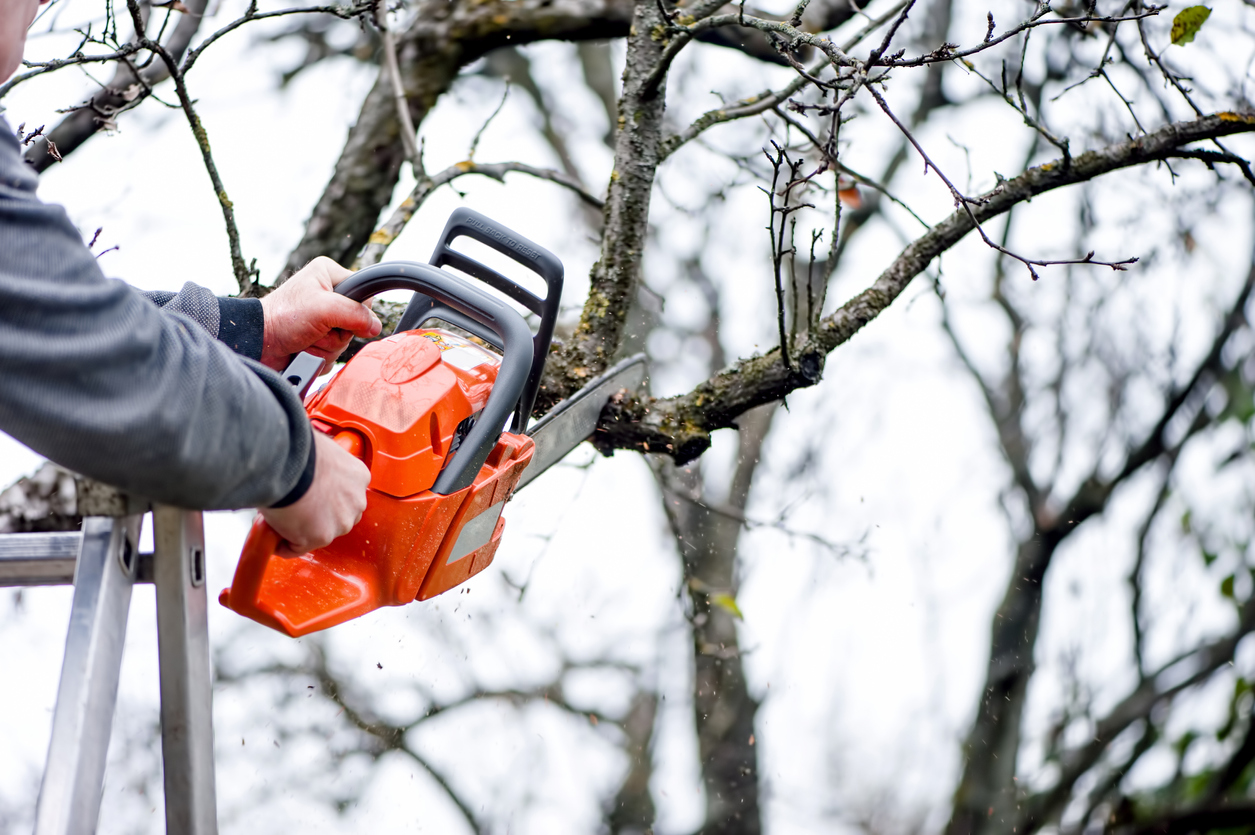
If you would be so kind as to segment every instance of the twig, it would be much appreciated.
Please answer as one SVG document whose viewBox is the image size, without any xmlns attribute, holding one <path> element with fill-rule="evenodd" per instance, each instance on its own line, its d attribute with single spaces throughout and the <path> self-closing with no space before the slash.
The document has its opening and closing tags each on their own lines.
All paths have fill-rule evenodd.
<svg viewBox="0 0 1255 835">
<path fill-rule="evenodd" d="M 187 72 L 203 52 L 220 38 L 249 22 L 299 14 L 329 14 L 342 19 L 350 19 L 364 15 L 372 9 L 372 4 L 310 6 L 267 12 L 258 12 L 257 0 L 253 0 L 243 15 L 210 35 L 194 49 L 189 51 L 182 65 L 183 73 Z"/>
<path fill-rule="evenodd" d="M 512 172 L 522 173 L 557 184 L 574 192 L 587 204 L 599 210 L 604 206 L 603 201 L 586 190 L 583 185 L 562 172 L 540 168 L 517 162 L 481 164 L 469 160 L 457 163 L 430 177 L 425 176 L 416 184 L 407 197 L 382 226 L 372 234 L 368 243 L 357 260 L 356 269 L 378 263 L 387 249 L 405 227 L 416 212 L 435 190 L 463 176 L 473 174 L 486 176 L 503 183 L 505 174 Z"/>
<path fill-rule="evenodd" d="M 976 230 L 982 239 L 990 248 L 1019 261 L 1025 265 L 1034 281 L 1039 277 L 1035 266 L 1052 266 L 1070 264 L 1088 264 L 1106 266 L 1117 271 L 1121 271 L 1140 260 L 1136 257 L 1115 262 L 1095 260 L 1093 250 L 1081 258 L 1052 260 L 1032 259 L 1020 255 L 994 241 L 988 236 L 971 208 L 972 203 L 980 204 L 981 200 L 969 198 L 962 194 L 930 158 L 907 127 L 894 114 L 878 91 L 868 83 L 866 88 L 882 110 L 895 124 L 924 160 L 926 173 L 930 168 L 942 180 L 950 191 L 955 201 L 956 207 L 962 208 L 968 215 Z"/>
<path fill-rule="evenodd" d="M 30 71 L 22 73 L 16 75 L 0 86 L 0 100 L 17 85 L 31 78 L 69 66 L 93 63 L 105 63 L 118 60 L 125 56 L 131 55 L 142 50 L 142 46 L 133 43 L 121 46 L 112 53 L 97 55 L 73 55 L 67 58 L 53 60 L 46 62 L 23 62 L 23 66 L 32 67 Z"/>
<path fill-rule="evenodd" d="M 891 43 L 898 30 L 908 17 L 910 12 L 914 5 L 915 0 L 909 0 L 895 19 L 889 30 L 884 37 L 881 44 L 870 52 L 867 64 L 869 66 L 875 65 L 880 59 Z"/>
<path fill-rule="evenodd" d="M 907 212 L 927 230 L 931 226 L 907 204 L 892 194 L 880 183 L 852 169 L 835 159 L 827 158 L 828 165 L 836 171 L 847 175 L 860 184 L 864 185 L 876 191 Z M 820 141 L 808 127 L 778 108 L 772 110 L 783 120 L 792 126 L 805 136 L 820 153 L 827 155 L 827 144 Z M 790 101 L 790 107 L 795 106 Z"/>
<path fill-rule="evenodd" d="M 739 12 L 703 18 L 688 26 L 677 26 L 675 33 L 642 85 L 647 93 L 657 90 L 669 70 L 671 64 L 683 48 L 702 32 L 725 26 L 741 26 L 785 37 L 788 49 L 794 50 L 802 46 L 811 46 L 823 53 L 834 66 L 860 66 L 858 62 L 827 38 L 805 32 L 784 22 L 746 16 Z"/>
<path fill-rule="evenodd" d="M 1066 137 L 1062 138 L 1057 137 L 1039 121 L 1028 114 L 1027 108 L 1023 107 L 1023 98 L 1021 94 L 1021 103 L 1017 104 L 1004 88 L 1000 89 L 996 84 L 977 69 L 974 64 L 964 59 L 961 63 L 970 71 L 982 80 L 1009 105 L 1020 114 L 1025 124 L 1037 132 L 1050 143 L 1059 149 L 1066 161 L 1070 161 L 1069 141 Z M 1021 72 L 1017 78 L 1017 84 L 1022 75 L 1022 63 Z"/>
<path fill-rule="evenodd" d="M 891 57 L 877 62 L 874 66 L 897 67 L 915 67 L 967 57 L 984 51 L 1026 31 L 1043 26 L 1058 25 L 1084 26 L 1090 24 L 1105 24 L 1138 21 L 1157 15 L 1166 7 L 1150 6 L 1146 11 L 1126 16 L 1090 16 L 1044 19 L 1035 17 L 1021 23 L 1015 27 L 992 39 L 973 47 L 958 50 L 942 48 L 926 55 L 908 59 Z M 1051 11 L 1047 5 L 1046 11 Z"/>
<path fill-rule="evenodd" d="M 799 173 L 804 160 L 791 160 L 783 147 L 773 142 L 774 156 L 764 149 L 764 154 L 772 165 L 773 175 L 770 189 L 760 189 L 769 196 L 770 210 L 768 231 L 771 244 L 774 282 L 777 302 L 777 320 L 782 361 L 786 369 L 792 369 L 788 348 L 789 342 L 786 328 L 785 309 L 785 295 L 782 272 L 785 256 L 792 258 L 795 251 L 792 234 L 790 233 L 788 247 L 785 246 L 785 230 L 792 214 L 804 208 L 813 208 L 812 204 L 792 204 L 791 197 L 794 188 L 809 181 L 810 177 L 800 178 Z M 780 180 L 782 172 L 788 176 L 782 187 Z M 782 196 L 783 203 L 777 206 L 776 199 L 778 193 Z"/>
<path fill-rule="evenodd" d="M 507 78 L 502 96 L 497 106 L 480 127 L 475 134 L 469 147 L 467 158 L 469 161 L 473 161 L 479 143 L 484 133 L 503 108 L 509 95 L 512 86 Z"/>
<path fill-rule="evenodd" d="M 1171 155 L 1178 158 L 1196 159 L 1204 162 L 1208 168 L 1214 170 L 1214 163 L 1224 163 L 1236 165 L 1242 172 L 1247 181 L 1255 186 L 1255 178 L 1249 161 L 1235 154 L 1197 149 L 1182 149 Z"/>
<path fill-rule="evenodd" d="M 202 155 L 203 162 L 213 185 L 223 216 L 228 238 L 233 270 L 241 293 L 249 292 L 253 284 L 254 270 L 247 265 L 242 254 L 238 228 L 234 216 L 233 205 L 228 196 L 214 161 L 207 135 L 186 88 L 184 77 L 172 55 L 160 44 L 141 36 L 136 39 L 140 46 L 157 54 L 166 65 L 173 81 L 180 102 Z M 138 34 L 144 30 L 140 9 L 137 0 L 127 0 L 127 5 Z"/>
<path fill-rule="evenodd" d="M 424 170 L 416 139 L 417 133 L 409 110 L 408 101 L 400 71 L 394 38 L 387 24 L 386 0 L 373 0 L 374 14 L 374 21 L 381 34 L 384 72 L 389 80 L 400 125 L 401 138 L 406 158 L 410 162 L 416 180 L 424 180 Z"/>
</svg>

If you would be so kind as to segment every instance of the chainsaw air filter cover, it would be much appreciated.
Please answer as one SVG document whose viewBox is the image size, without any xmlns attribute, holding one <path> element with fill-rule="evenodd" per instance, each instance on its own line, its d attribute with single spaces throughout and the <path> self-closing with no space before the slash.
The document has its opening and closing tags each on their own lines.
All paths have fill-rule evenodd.
<svg viewBox="0 0 1255 835">
<path fill-rule="evenodd" d="M 371 488 L 401 499 L 432 487 L 452 447 L 460 440 L 457 430 L 483 409 L 496 378 L 500 357 L 464 338 L 442 330 L 404 332 L 366 346 L 331 383 L 318 392 L 306 406 L 311 418 L 322 431 L 353 429 L 365 437 L 365 460 L 372 472 Z"/>
</svg>

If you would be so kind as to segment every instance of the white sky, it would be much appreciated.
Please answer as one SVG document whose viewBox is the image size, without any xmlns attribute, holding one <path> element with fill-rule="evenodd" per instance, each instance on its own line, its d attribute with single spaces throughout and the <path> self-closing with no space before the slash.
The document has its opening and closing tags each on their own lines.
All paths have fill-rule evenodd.
<svg viewBox="0 0 1255 835">
<path fill-rule="evenodd" d="M 794 505 L 787 527 L 858 547 L 867 556 L 841 558 L 768 526 L 742 536 L 741 642 L 754 695 L 765 700 L 756 724 L 768 824 L 772 833 L 828 832 L 871 811 L 926 815 L 929 826 L 942 824 L 962 738 L 983 677 L 989 620 L 1006 581 L 1013 538 L 999 501 L 1008 481 L 979 399 L 939 328 L 939 303 L 922 279 L 863 333 L 831 356 L 821 386 L 794 394 L 775 424 L 749 516 L 767 522 Z M 331 641 L 340 670 L 390 715 L 406 715 L 414 688 L 457 694 L 471 671 L 483 682 L 533 683 L 552 673 L 558 647 L 575 660 L 608 655 L 644 664 L 664 695 L 653 785 L 661 834 L 693 830 L 703 812 L 687 691 L 688 641 L 676 596 L 679 572 L 646 466 L 631 453 L 600 460 L 585 449 L 571 456 L 589 469 L 562 468 L 539 481 L 507 508 L 508 533 L 494 566 L 470 583 L 471 594 L 374 614 L 335 630 Z M 276 74 L 300 59 L 300 47 L 259 46 L 248 28 L 207 52 L 191 81 L 241 228 L 245 253 L 270 280 L 299 236 L 374 73 L 340 59 L 310 69 L 280 94 Z M 87 238 L 100 225 L 103 269 L 146 289 L 175 289 L 189 279 L 225 294 L 235 290 L 218 209 L 181 114 L 149 103 L 44 175 L 41 196 L 64 204 Z M 366 782 L 361 803 L 338 818 L 318 801 L 324 752 L 307 738 L 277 750 L 275 726 L 325 720 L 319 705 L 275 713 L 279 694 L 262 685 L 223 691 L 215 707 L 223 833 L 298 827 L 307 832 L 458 831 L 459 817 L 422 774 L 400 759 L 340 773 Z M 623 767 L 610 732 L 531 707 L 523 713 L 487 704 L 422 730 L 416 743 L 477 803 L 516 811 L 493 821 L 500 832 L 592 831 Z M 1127 684 L 1128 635 L 1123 613 L 1129 539 L 1150 493 L 1139 486 L 1061 552 L 1051 577 L 1028 728 L 1038 734 L 1050 720 L 1063 659 L 1080 648 L 1085 674 L 1117 696 Z M 6 672 L 0 711 L 0 807 L 27 821 L 45 754 L 70 590 L 34 589 L 0 595 L 0 669 Z M 1166 257 L 1131 273 L 1139 289 L 1112 320 L 1142 317 L 1161 342 L 1181 310 L 1185 345 L 1196 353 L 1210 327 L 1205 311 L 1229 298 L 1251 249 L 1249 200 L 1208 208 L 1188 274 Z M 157 715 L 152 589 L 136 587 L 101 832 L 159 832 L 162 826 L 156 750 L 145 735 Z M 762 237 L 763 197 L 743 187 L 721 211 L 706 266 L 725 283 L 731 355 L 773 345 Z M 465 179 L 466 202 L 559 253 L 567 265 L 566 305 L 578 307 L 595 251 L 554 189 L 511 176 L 506 185 Z M 1014 118 L 991 106 L 941 114 L 922 136 L 942 167 L 961 177 L 971 148 L 973 191 L 1019 169 L 1026 137 Z M 971 239 L 942 259 L 943 284 L 963 306 L 960 324 L 978 364 L 995 370 L 1002 327 L 983 306 L 990 257 Z M 1201 630 L 1225 628 L 1230 616 L 1201 567 L 1167 555 L 1150 594 L 1167 622 Z M 433 170 L 456 161 L 499 96 L 499 87 L 475 78 L 444 100 L 422 130 Z M 736 95 L 765 87 L 762 69 L 740 90 L 733 74 L 752 66 L 738 56 L 706 50 L 671 101 L 678 122 L 709 107 L 712 86 Z M 535 133 L 531 103 L 517 90 L 482 140 L 477 159 L 553 163 Z M 212 641 L 239 665 L 293 655 L 292 642 L 213 605 Z M 88 81 L 69 70 L 20 88 L 6 99 L 10 123 L 55 123 L 53 110 L 86 96 Z M 597 104 L 581 93 L 564 93 L 562 124 L 591 183 L 604 182 L 609 166 Z M 834 305 L 865 286 L 902 242 L 882 224 L 862 234 L 832 292 Z M 219 513 L 206 520 L 211 590 L 227 585 L 249 514 Z M 424 261 L 457 196 L 446 189 L 419 213 L 388 256 Z M 1131 175 L 1095 197 L 1107 212 L 1146 217 L 1158 189 Z M 850 165 L 875 172 L 893 138 L 884 121 L 858 120 Z M 949 212 L 949 196 L 912 161 L 900 185 L 927 219 Z M 663 171 L 676 202 L 702 197 L 700 155 L 684 152 Z M 1249 470 L 1217 486 L 1204 449 L 1186 483 L 1201 502 L 1247 490 Z M 591 709 L 622 710 L 622 680 L 607 671 L 569 689 Z M 575 67 L 569 47 L 547 44 L 529 51 L 539 80 L 554 90 Z M 1103 230 L 1101 256 L 1122 257 L 1165 232 L 1151 215 L 1144 228 Z M 1015 291 L 1047 311 L 1062 306 L 1062 271 L 1050 272 L 1036 286 L 1014 270 Z M 1035 200 L 1032 218 L 1058 225 L 1046 239 L 1068 250 L 1071 197 Z M 35 469 L 39 458 L 0 435 L 0 485 Z M 681 362 L 654 377 L 655 392 L 683 391 L 701 370 Z M 807 439 L 818 439 L 818 476 L 798 483 L 788 475 Z M 678 250 L 691 232 L 684 217 L 655 200 L 655 215 Z M 1097 270 L 1077 273 L 1077 282 L 1114 295 L 1119 278 Z M 732 438 L 721 432 L 708 458 L 713 469 L 727 468 Z M 681 321 L 692 309 L 677 289 L 667 315 Z M 503 582 L 532 577 L 524 603 Z M 1214 693 L 1186 716 L 1214 716 Z M 662 289 L 671 281 L 662 262 L 649 279 Z M 53 55 L 63 46 L 40 38 L 31 49 Z M 919 226 L 897 216 L 898 228 L 913 237 Z M 1077 410 L 1083 414 L 1092 391 L 1077 391 Z M 219 20 L 243 6 L 227 0 Z"/>
</svg>

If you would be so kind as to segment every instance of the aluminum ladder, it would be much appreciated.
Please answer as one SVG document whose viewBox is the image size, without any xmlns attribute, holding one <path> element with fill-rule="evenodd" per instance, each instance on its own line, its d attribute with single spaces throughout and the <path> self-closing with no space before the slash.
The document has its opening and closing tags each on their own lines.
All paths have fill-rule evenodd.
<svg viewBox="0 0 1255 835">
<path fill-rule="evenodd" d="M 0 587 L 74 584 L 74 593 L 47 760 L 36 808 L 35 835 L 89 835 L 96 831 L 133 584 L 152 583 L 156 586 L 162 747 L 167 835 L 217 835 L 211 706 L 212 702 L 202 513 L 167 507 L 153 507 L 154 553 L 141 553 L 138 548 L 141 525 L 147 508 L 125 502 L 116 515 L 85 516 L 80 533 L 0 534 Z"/>
</svg>

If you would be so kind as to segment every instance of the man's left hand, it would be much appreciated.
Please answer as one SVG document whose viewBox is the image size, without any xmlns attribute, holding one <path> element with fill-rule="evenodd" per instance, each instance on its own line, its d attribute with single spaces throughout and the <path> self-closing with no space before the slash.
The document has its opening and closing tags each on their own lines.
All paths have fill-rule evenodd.
<svg viewBox="0 0 1255 835">
<path fill-rule="evenodd" d="M 264 319 L 264 337 L 261 363 L 277 371 L 283 371 L 292 355 L 304 351 L 326 359 L 321 373 L 326 373 L 354 335 L 366 338 L 377 336 L 383 327 L 367 303 L 358 303 L 334 292 L 334 287 L 353 273 L 328 258 L 319 256 L 262 299 Z"/>
</svg>

